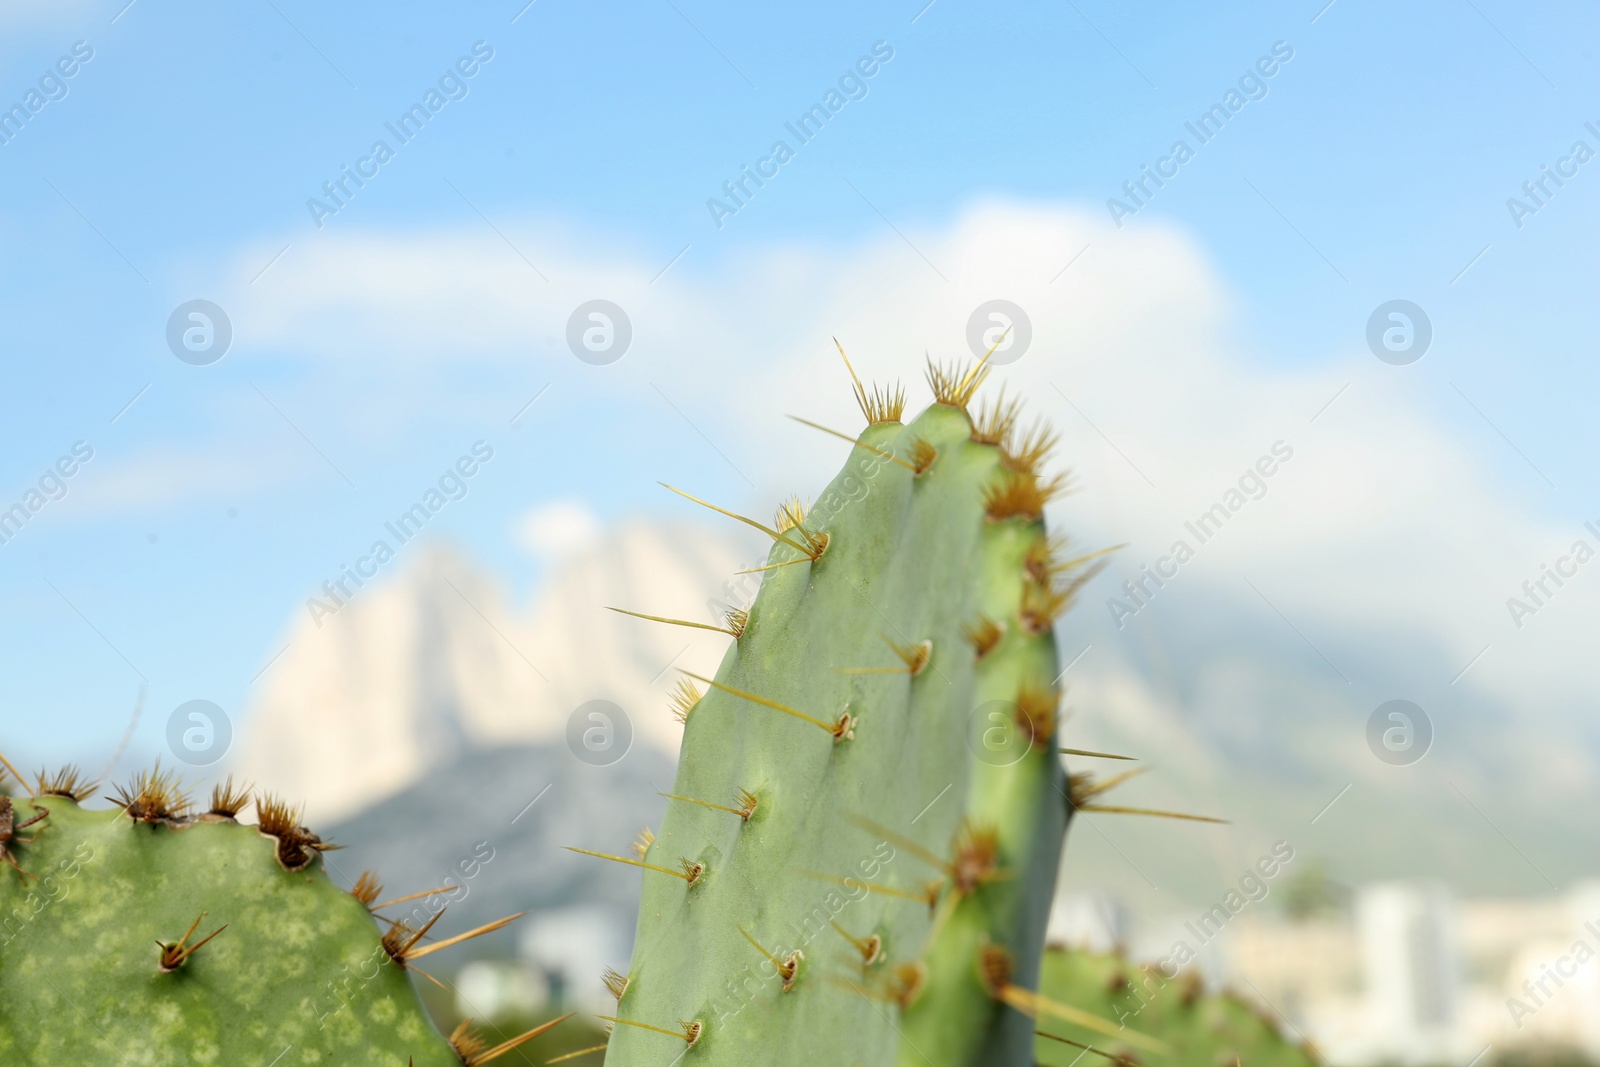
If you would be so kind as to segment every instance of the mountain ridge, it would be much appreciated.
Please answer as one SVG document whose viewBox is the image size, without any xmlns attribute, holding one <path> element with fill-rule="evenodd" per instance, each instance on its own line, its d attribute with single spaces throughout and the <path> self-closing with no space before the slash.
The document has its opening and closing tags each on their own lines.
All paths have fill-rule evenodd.
<svg viewBox="0 0 1600 1067">
<path fill-rule="evenodd" d="M 550 579 L 526 609 L 509 603 L 498 580 L 445 542 L 424 544 L 395 574 L 371 585 L 329 619 L 298 618 L 291 624 L 287 650 L 266 678 L 257 703 L 245 716 L 231 771 L 303 801 L 308 818 L 336 822 L 396 793 L 461 752 L 500 745 L 541 743 L 562 735 L 572 714 L 587 700 L 604 699 L 622 708 L 633 740 L 673 754 L 678 744 L 677 727 L 666 710 L 671 667 L 713 672 L 724 651 L 718 634 L 630 619 L 605 610 L 606 605 L 629 606 L 655 614 L 689 614 L 739 566 L 736 543 L 702 530 L 638 522 L 625 524 L 554 569 Z"/>
</svg>

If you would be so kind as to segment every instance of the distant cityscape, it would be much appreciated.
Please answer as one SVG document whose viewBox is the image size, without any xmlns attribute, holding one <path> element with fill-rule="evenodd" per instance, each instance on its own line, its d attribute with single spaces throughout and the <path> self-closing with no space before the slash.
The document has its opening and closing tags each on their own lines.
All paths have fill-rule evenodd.
<svg viewBox="0 0 1600 1067">
<path fill-rule="evenodd" d="M 1532 1059 L 1555 1050 L 1600 1062 L 1600 882 L 1586 882 L 1566 892 L 1538 898 L 1457 900 L 1440 882 L 1377 882 L 1359 887 L 1343 901 L 1296 917 L 1268 912 L 1244 913 L 1203 943 L 1192 962 L 1209 984 L 1230 988 L 1262 1006 L 1291 1038 L 1309 1040 L 1331 1065 L 1470 1065 L 1528 1053 Z M 1120 948 L 1135 962 L 1168 961 L 1166 975 L 1173 977 L 1172 945 L 1190 936 L 1193 919 L 1186 915 L 1135 923 L 1113 897 L 1085 892 L 1061 898 L 1052 916 L 1051 941 L 1098 951 Z"/>
<path fill-rule="evenodd" d="M 1242 915 L 1199 945 L 1190 963 L 1210 986 L 1229 988 L 1260 1006 L 1291 1039 L 1309 1041 L 1332 1067 L 1402 1064 L 1412 1067 L 1469 1067 L 1508 1059 L 1537 1060 L 1556 1052 L 1600 1063 L 1600 880 L 1548 898 L 1455 900 L 1443 885 L 1430 882 L 1391 882 L 1362 885 L 1328 913 L 1297 917 L 1268 913 Z M 627 959 L 615 915 L 581 907 L 530 917 L 513 960 L 474 962 L 457 977 L 461 1012 L 491 1015 L 529 1010 L 542 1004 L 597 1010 L 607 1002 L 600 971 Z M 1077 893 L 1061 896 L 1051 917 L 1051 943 L 1101 952 L 1119 950 L 1138 963 L 1166 967 L 1165 978 L 1178 977 L 1171 946 L 1180 939 L 1195 945 L 1187 913 L 1136 922 L 1118 901 L 1103 893 Z"/>
</svg>

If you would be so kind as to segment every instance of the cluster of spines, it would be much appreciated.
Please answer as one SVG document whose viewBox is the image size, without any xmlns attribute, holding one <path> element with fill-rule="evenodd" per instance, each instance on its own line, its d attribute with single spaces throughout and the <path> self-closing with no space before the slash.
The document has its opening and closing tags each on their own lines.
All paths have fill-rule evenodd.
<svg viewBox="0 0 1600 1067">
<path fill-rule="evenodd" d="M 257 798 L 249 785 L 236 785 L 231 775 L 213 787 L 208 808 L 198 812 L 175 771 L 162 771 L 159 761 L 150 769 L 136 773 L 128 782 L 114 787 L 109 796 L 133 822 L 179 828 L 195 822 L 231 821 Z M 96 783 L 86 783 L 74 767 L 68 765 L 52 775 L 38 774 L 38 795 L 66 796 L 80 803 L 92 796 Z M 280 825 L 298 821 L 297 815 L 272 798 L 264 796 L 257 803 L 265 834 L 278 837 Z M 314 848 L 318 850 L 334 848 L 297 825 L 293 831 L 283 828 L 292 849 Z"/>
<path fill-rule="evenodd" d="M 42 767 L 36 776 L 34 792 L 35 797 L 56 796 L 66 798 L 80 803 L 92 796 L 99 783 L 87 779 L 75 765 L 68 764 L 49 775 Z"/>
<path fill-rule="evenodd" d="M 948 364 L 935 363 L 930 355 L 927 361 L 926 378 L 936 403 L 957 408 L 965 413 L 976 392 L 991 372 L 986 355 L 968 369 L 959 361 Z"/>
<path fill-rule="evenodd" d="M 834 337 L 834 342 L 852 378 L 854 394 L 864 417 L 869 425 L 901 421 L 906 401 L 905 391 L 899 383 L 886 388 L 874 384 L 869 393 L 854 370 L 841 344 Z"/>
<path fill-rule="evenodd" d="M 368 870 L 363 870 L 350 890 L 351 895 L 370 910 L 382 891 L 382 885 L 375 872 Z"/>
<path fill-rule="evenodd" d="M 1048 632 L 1056 620 L 1072 603 L 1078 592 L 1104 568 L 1109 554 L 1118 550 L 1121 546 L 1070 556 L 1066 555 L 1066 543 L 1060 540 L 1037 541 L 1029 549 L 1025 559 L 1025 580 L 1019 622 L 1032 633 Z"/>
<path fill-rule="evenodd" d="M 963 625 L 963 633 L 973 648 L 976 658 L 980 661 L 996 647 L 1004 636 L 1004 628 L 987 615 L 980 614 Z"/>
<path fill-rule="evenodd" d="M 620 1002 L 624 995 L 630 982 L 630 978 L 607 966 L 602 977 L 603 983 L 613 998 Z"/>
<path fill-rule="evenodd" d="M 31 806 L 34 812 L 33 817 L 17 820 L 12 799 L 4 790 L 5 770 L 0 769 L 0 860 L 15 870 L 24 883 L 30 880 L 39 881 L 38 877 L 25 869 L 12 854 L 12 847 L 16 844 L 31 844 L 35 838 L 23 836 L 16 832 L 40 823 L 49 817 L 49 809 L 34 802 Z M 25 781 L 5 757 L 0 754 L 0 765 L 9 770 L 17 777 L 19 784 Z"/>
<path fill-rule="evenodd" d="M 465 1067 L 479 1067 L 508 1053 L 547 1032 L 577 1013 L 568 1013 L 491 1047 L 486 1040 L 472 1030 L 472 1021 L 471 1017 L 462 1019 L 448 1038 L 450 1044 L 460 1058 Z M 590 1053 L 598 1049 L 583 1050 Z"/>
<path fill-rule="evenodd" d="M 1068 487 L 1068 475 L 1059 474 L 1046 478 L 1041 470 L 1059 438 L 1041 418 L 1025 430 L 1021 429 L 1021 401 L 1014 398 L 1008 400 L 1002 390 L 995 400 L 983 407 L 973 422 L 972 441 L 995 446 L 1000 450 L 1001 473 L 984 491 L 984 504 L 989 518 L 998 521 L 1010 518 L 1037 519 L 1042 515 L 1045 505 Z M 939 381 L 948 388 L 954 372 L 940 371 Z M 930 365 L 930 380 L 934 379 Z"/>
<path fill-rule="evenodd" d="M 680 678 L 671 700 L 674 717 L 680 724 L 686 724 L 689 716 L 702 698 L 703 693 L 694 683 L 686 678 Z"/>
<path fill-rule="evenodd" d="M 809 502 L 804 502 L 796 495 L 779 505 L 774 517 L 774 526 L 778 533 L 783 533 L 803 527 L 810 508 Z"/>
<path fill-rule="evenodd" d="M 1010 440 L 1022 409 L 1022 401 L 1018 398 L 1007 398 L 1003 385 L 998 394 L 980 407 L 977 415 L 972 421 L 971 439 L 977 443 L 995 446 L 1001 446 Z"/>
<path fill-rule="evenodd" d="M 158 761 L 152 769 L 137 773 L 128 784 L 115 787 L 110 797 L 134 822 L 152 825 L 180 824 L 186 821 L 192 805 L 182 788 L 176 771 L 162 771 Z"/>
<path fill-rule="evenodd" d="M 999 946 L 987 945 L 979 952 L 978 969 L 981 982 L 994 999 L 1031 1018 L 1051 1017 L 1111 1037 L 1162 1056 L 1170 1055 L 1172 1049 L 1163 1042 L 1128 1027 L 1017 985 L 1012 982 L 1012 961 L 1008 952 Z"/>
<path fill-rule="evenodd" d="M 295 872 L 305 869 L 317 854 L 341 847 L 325 841 L 302 824 L 302 808 L 271 794 L 261 794 L 255 801 L 258 819 L 258 832 L 276 841 L 275 855 L 279 863 L 286 871 Z"/>
<path fill-rule="evenodd" d="M 231 773 L 224 781 L 213 787 L 210 806 L 204 817 L 232 820 L 253 801 L 253 788 L 248 785 L 236 786 Z"/>
<path fill-rule="evenodd" d="M 832 975 L 835 982 L 847 990 L 870 999 L 891 1003 L 903 1010 L 915 1002 L 926 984 L 927 966 L 916 959 L 886 966 L 878 973 L 859 976 Z"/>
</svg>

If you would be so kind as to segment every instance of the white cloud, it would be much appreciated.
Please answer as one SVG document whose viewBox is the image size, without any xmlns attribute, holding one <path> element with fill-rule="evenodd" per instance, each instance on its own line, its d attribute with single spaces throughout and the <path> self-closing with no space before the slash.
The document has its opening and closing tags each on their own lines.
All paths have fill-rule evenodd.
<svg viewBox="0 0 1600 1067">
<path fill-rule="evenodd" d="M 557 500 L 540 505 L 521 516 L 517 522 L 516 532 L 519 544 L 536 555 L 554 560 L 563 559 L 592 549 L 602 539 L 603 529 L 600 519 L 584 502 L 575 500 Z"/>
<path fill-rule="evenodd" d="M 993 377 L 1055 423 L 1083 491 L 1056 507 L 1058 524 L 1091 544 L 1130 543 L 1112 570 L 1116 583 L 1158 558 L 1278 440 L 1295 454 L 1174 580 L 1181 589 L 1209 589 L 1265 610 L 1249 582 L 1315 644 L 1347 634 L 1414 634 L 1434 644 L 1447 662 L 1464 665 L 1489 644 L 1471 677 L 1515 703 L 1533 690 L 1556 702 L 1600 695 L 1583 653 L 1598 635 L 1575 588 L 1519 631 L 1512 627 L 1504 601 L 1581 532 L 1537 515 L 1521 490 L 1495 480 L 1484 441 L 1460 434 L 1417 396 L 1442 383 L 1426 363 L 1398 369 L 1371 358 L 1358 332 L 1329 340 L 1327 358 L 1312 366 L 1286 366 L 1268 354 L 1236 351 L 1229 287 L 1189 235 L 1160 225 L 1110 229 L 1091 211 L 1057 206 L 977 205 L 946 227 L 892 233 L 841 248 L 789 247 L 738 257 L 697 275 L 695 252 L 657 280 L 660 264 L 596 255 L 575 236 L 539 222 L 509 227 L 509 236 L 550 280 L 544 282 L 494 234 L 324 235 L 297 251 L 295 269 L 270 271 L 255 288 L 245 284 L 271 249 L 240 257 L 237 304 L 250 334 L 321 361 L 399 358 L 444 365 L 522 366 L 532 352 L 554 378 L 598 375 L 565 351 L 565 320 L 577 303 L 600 295 L 624 306 L 634 323 L 634 347 L 603 379 L 636 404 L 627 415 L 597 407 L 595 432 L 686 434 L 685 417 L 761 488 L 745 505 L 765 511 L 781 491 L 815 492 L 846 447 L 781 418 L 795 412 L 848 431 L 860 425 L 830 336 L 842 339 L 865 378 L 918 377 L 925 349 L 938 358 L 966 357 L 965 324 L 976 305 L 998 296 L 1023 306 L 1034 325 L 1030 351 Z M 524 528 L 537 547 L 576 537 L 583 520 L 555 512 Z M 1103 603 L 1115 582 L 1101 579 L 1084 624 L 1117 641 Z M 706 449 L 706 467 L 725 477 L 721 459 Z M 664 386 L 683 412 L 671 410 L 653 390 Z M 1412 680 L 1430 693 L 1449 677 Z M 660 422 L 635 425 L 641 409 Z"/>
<path fill-rule="evenodd" d="M 154 515 L 197 500 L 235 502 L 291 485 L 300 478 L 320 475 L 309 459 L 275 443 L 255 440 L 247 446 L 235 441 L 215 452 L 187 450 L 173 445 L 153 444 L 125 457 L 112 454 L 110 449 L 98 449 L 94 461 L 84 464 L 60 506 L 60 513 L 81 518 L 98 518 L 109 515 Z"/>
</svg>

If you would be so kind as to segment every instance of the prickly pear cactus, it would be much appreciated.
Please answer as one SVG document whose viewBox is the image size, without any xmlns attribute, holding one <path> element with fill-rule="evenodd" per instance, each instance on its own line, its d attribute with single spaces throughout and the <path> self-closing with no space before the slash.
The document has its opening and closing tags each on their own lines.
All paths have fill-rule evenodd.
<svg viewBox="0 0 1600 1067">
<path fill-rule="evenodd" d="M 0 838 L 15 865 L 0 865 L 0 1063 L 24 1065 L 87 1064 L 153 1065 L 451 1067 L 484 1062 L 497 1052 L 463 1029 L 447 1040 L 430 1023 L 406 972 L 410 962 L 443 942 L 423 945 L 414 926 L 400 918 L 382 935 L 369 910 L 378 886 L 365 876 L 352 894 L 335 886 L 322 869 L 320 853 L 329 846 L 301 825 L 295 812 L 267 797 L 258 802 L 259 825 L 244 825 L 234 819 L 248 798 L 230 787 L 215 791 L 210 811 L 192 814 L 172 778 L 156 771 L 142 775 L 114 797 L 120 808 L 92 810 L 79 804 L 89 793 L 70 772 L 39 782 L 33 796 L 0 797 Z"/>
<path fill-rule="evenodd" d="M 1167 977 L 1159 968 L 1134 966 L 1119 955 L 1053 948 L 1045 953 L 1041 978 L 1044 993 L 1164 1041 L 1172 1050 L 1168 1057 L 1145 1057 L 1127 1042 L 1054 1020 L 1041 1025 L 1036 1050 L 1037 1062 L 1044 1067 L 1064 1067 L 1078 1061 L 1084 1045 L 1091 1045 L 1105 1056 L 1128 1063 L 1184 1067 L 1314 1067 L 1320 1062 L 1313 1048 L 1284 1038 L 1275 1021 L 1245 1000 L 1229 993 L 1205 993 L 1198 975 L 1190 971 Z"/>
<path fill-rule="evenodd" d="M 929 369 L 936 402 L 909 424 L 901 423 L 903 393 L 855 388 L 868 424 L 843 469 L 809 512 L 788 504 L 768 531 L 775 541 L 753 606 L 726 619 L 733 641 L 714 679 L 687 678 L 677 703 L 685 734 L 673 797 L 659 834 L 641 836 L 633 861 L 647 869 L 631 969 L 609 981 L 618 1002 L 606 1065 L 712 1064 L 1031 1065 L 1034 1034 L 1032 995 L 1069 807 L 1068 784 L 1056 746 L 1058 664 L 1051 626 L 1086 573 L 1046 536 L 1042 505 L 1062 484 L 1040 471 L 1052 437 L 1042 429 L 1019 433 L 1017 405 L 998 401 L 974 420 L 967 408 L 986 369 Z"/>
</svg>

